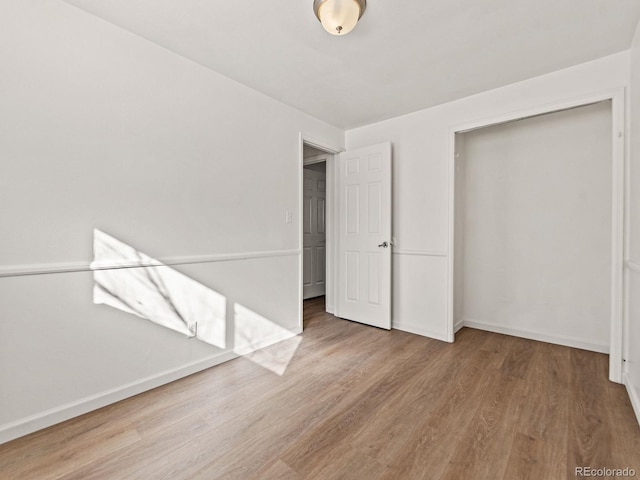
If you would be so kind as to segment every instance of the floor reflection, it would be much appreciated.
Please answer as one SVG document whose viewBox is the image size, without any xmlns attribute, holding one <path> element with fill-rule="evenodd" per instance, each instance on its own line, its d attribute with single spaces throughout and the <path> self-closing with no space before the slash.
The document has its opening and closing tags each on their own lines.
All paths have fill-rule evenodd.
<svg viewBox="0 0 640 480">
<path fill-rule="evenodd" d="M 236 303 L 234 307 L 234 351 L 278 375 L 283 375 L 295 353 L 301 341 L 301 337 L 275 323 L 259 314 L 244 306 Z M 268 348 L 259 350 L 262 346 L 269 345 L 279 341 L 277 348 Z"/>
</svg>

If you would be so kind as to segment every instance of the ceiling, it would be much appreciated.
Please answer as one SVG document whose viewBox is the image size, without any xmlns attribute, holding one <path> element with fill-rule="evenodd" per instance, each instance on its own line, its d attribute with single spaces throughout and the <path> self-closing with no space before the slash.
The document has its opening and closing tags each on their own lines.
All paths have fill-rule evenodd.
<svg viewBox="0 0 640 480">
<path fill-rule="evenodd" d="M 207 0 L 64 0 L 69 3 L 276 99 L 340 128 L 349 129 L 425 108 L 543 74 L 628 49 L 640 16 L 640 1 L 632 0 L 369 0 L 366 12 L 353 32 L 341 38 L 325 33 L 312 11 L 313 0 L 232 1 Z"/>
</svg>

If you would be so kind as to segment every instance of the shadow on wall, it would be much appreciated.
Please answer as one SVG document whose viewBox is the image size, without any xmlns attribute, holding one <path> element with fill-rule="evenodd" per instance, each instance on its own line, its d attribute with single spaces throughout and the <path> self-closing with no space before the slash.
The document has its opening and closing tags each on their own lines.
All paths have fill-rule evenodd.
<svg viewBox="0 0 640 480">
<path fill-rule="evenodd" d="M 301 341 L 300 337 L 241 304 L 235 303 L 227 329 L 227 300 L 224 296 L 155 259 L 98 229 L 94 229 L 94 259 L 91 265 L 94 274 L 93 303 L 106 305 L 137 316 L 174 331 L 222 349 L 230 349 L 280 376 L 284 373 Z M 269 349 L 259 350 L 263 347 L 291 338 Z"/>
</svg>

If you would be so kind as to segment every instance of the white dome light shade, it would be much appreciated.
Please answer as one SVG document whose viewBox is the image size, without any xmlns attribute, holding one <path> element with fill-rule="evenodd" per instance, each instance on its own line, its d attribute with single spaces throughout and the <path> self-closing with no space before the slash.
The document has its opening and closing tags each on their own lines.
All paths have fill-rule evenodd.
<svg viewBox="0 0 640 480">
<path fill-rule="evenodd" d="M 329 33 L 335 35 L 344 35 L 350 32 L 354 29 L 366 6 L 366 0 L 314 0 L 314 10 L 324 29 Z"/>
</svg>

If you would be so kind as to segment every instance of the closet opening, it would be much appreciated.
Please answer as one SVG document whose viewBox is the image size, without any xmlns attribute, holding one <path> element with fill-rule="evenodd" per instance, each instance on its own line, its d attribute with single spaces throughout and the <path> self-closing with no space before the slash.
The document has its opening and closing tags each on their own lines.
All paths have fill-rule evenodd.
<svg viewBox="0 0 640 480">
<path fill-rule="evenodd" d="M 454 131 L 452 239 L 451 325 L 454 333 L 464 327 L 474 328 L 612 354 L 611 380 L 618 381 L 615 373 L 621 366 L 621 327 L 621 274 L 617 264 L 622 260 L 623 160 L 616 134 L 620 110 L 611 97 L 584 104 Z"/>
</svg>

